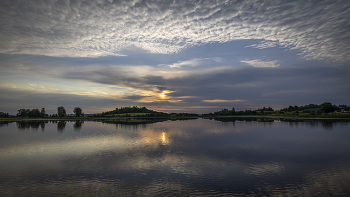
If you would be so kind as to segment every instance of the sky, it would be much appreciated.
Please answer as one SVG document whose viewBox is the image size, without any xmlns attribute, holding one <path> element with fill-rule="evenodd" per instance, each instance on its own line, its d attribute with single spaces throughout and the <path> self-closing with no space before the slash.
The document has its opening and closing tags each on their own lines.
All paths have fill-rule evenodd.
<svg viewBox="0 0 350 197">
<path fill-rule="evenodd" d="M 157 111 L 176 112 L 207 113 L 233 107 L 237 110 L 255 109 L 268 106 L 278 109 L 294 105 L 320 104 L 324 102 L 350 105 L 350 1 L 346 0 L 205 0 L 20 0 L 0 0 L 0 111 L 15 115 L 18 109 L 45 108 L 47 113 L 56 113 L 59 106 L 64 106 L 68 114 L 73 112 L 74 107 L 81 107 L 84 113 L 97 113 L 127 106 L 144 106 Z"/>
</svg>

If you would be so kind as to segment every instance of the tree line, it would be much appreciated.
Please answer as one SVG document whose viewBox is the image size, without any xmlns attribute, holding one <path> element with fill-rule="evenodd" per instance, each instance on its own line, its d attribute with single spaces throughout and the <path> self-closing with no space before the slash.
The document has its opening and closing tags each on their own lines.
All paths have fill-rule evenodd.
<svg viewBox="0 0 350 197">
<path fill-rule="evenodd" d="M 125 107 L 117 108 L 114 110 L 109 111 L 105 112 L 102 112 L 102 115 L 109 115 L 116 114 L 133 113 L 153 113 L 157 112 L 152 110 L 145 108 L 147 107 L 142 107 L 134 106 L 132 107 L 128 106 L 130 107 Z"/>
<path fill-rule="evenodd" d="M 100 114 L 96 114 L 92 116 L 96 117 L 115 116 L 115 115 L 120 114 L 125 114 L 124 117 L 132 117 L 130 116 L 137 117 L 170 117 L 168 116 L 174 117 L 172 116 L 178 117 L 182 117 L 187 116 L 185 117 L 192 116 L 199 116 L 198 114 L 190 113 L 170 113 L 159 112 L 152 110 L 149 109 L 145 107 L 141 107 L 135 106 L 132 107 L 128 106 L 130 107 L 125 107 L 117 108 L 114 110 L 103 112 Z M 130 114 L 133 113 L 139 113 L 141 114 L 132 115 Z"/>
<path fill-rule="evenodd" d="M 61 106 L 57 108 L 57 114 L 55 114 L 49 115 L 45 113 L 45 108 L 42 108 L 39 112 L 39 109 L 19 109 L 17 112 L 16 116 L 24 118 L 25 117 L 33 118 L 46 117 L 63 117 L 67 116 L 67 114 L 65 108 L 62 106 Z M 79 107 L 75 107 L 73 111 L 74 112 L 76 117 L 84 116 L 83 112 L 82 114 L 82 109 Z"/>
<path fill-rule="evenodd" d="M 298 114 L 298 111 L 302 111 L 306 109 L 322 109 L 323 113 L 330 113 L 335 111 L 336 110 L 344 109 L 346 111 L 350 111 L 350 106 L 344 105 L 345 104 L 339 105 L 337 106 L 329 102 L 325 102 L 320 105 L 316 104 L 309 104 L 304 106 L 300 106 L 294 105 L 296 106 L 291 106 L 277 110 L 276 111 L 277 112 L 281 113 L 290 112 L 296 111 Z M 207 114 L 203 114 L 203 116 L 218 116 L 239 115 L 252 115 L 265 114 L 269 114 L 275 111 L 275 110 L 273 108 L 269 107 L 264 107 L 260 109 L 253 110 L 235 111 L 235 110 L 234 106 L 232 109 L 222 109 L 222 110 Z"/>
<path fill-rule="evenodd" d="M 350 111 L 350 106 L 344 105 L 344 104 L 336 106 L 337 105 L 330 103 L 332 102 L 325 102 L 319 105 L 315 104 L 311 104 L 303 106 L 299 106 L 295 105 L 296 106 L 290 106 L 287 108 L 280 109 L 279 111 L 283 112 L 300 111 L 307 109 L 315 109 L 320 108 L 325 113 L 330 113 L 335 111 L 336 110 L 344 109 L 346 111 Z"/>
<path fill-rule="evenodd" d="M 9 114 L 8 113 L 0 112 L 0 118 L 8 118 L 9 116 Z"/>
<path fill-rule="evenodd" d="M 241 115 L 251 115 L 270 114 L 274 112 L 281 114 L 288 112 L 298 113 L 306 109 L 322 109 L 322 113 L 328 113 L 333 112 L 336 110 L 342 109 L 346 111 L 350 111 L 350 107 L 344 104 L 336 106 L 336 105 L 329 102 L 325 102 L 319 105 L 317 104 L 310 104 L 303 106 L 289 106 L 276 111 L 270 107 L 264 107 L 259 109 L 253 110 L 236 111 L 234 107 L 231 109 L 222 109 L 222 110 L 207 114 L 202 114 L 202 116 L 218 116 Z M 127 114 L 124 116 L 131 116 L 130 112 L 131 113 L 142 113 L 137 115 L 134 115 L 134 117 L 146 117 L 169 116 L 199 116 L 198 114 L 190 113 L 169 113 L 159 112 L 142 107 L 135 106 L 131 107 L 126 107 L 116 108 L 113 110 L 93 115 L 95 117 L 113 116 L 117 114 Z M 32 118 L 47 117 L 63 117 L 67 116 L 66 110 L 63 106 L 57 107 L 57 113 L 55 114 L 49 115 L 45 113 L 45 108 L 40 109 L 19 109 L 17 112 L 17 117 L 28 117 Z M 76 117 L 80 117 L 85 115 L 80 107 L 75 107 L 73 111 Z M 0 112 L 0 118 L 4 118 L 9 117 L 8 113 Z"/>
<path fill-rule="evenodd" d="M 152 110 L 148 109 L 145 107 L 140 107 L 136 106 L 130 107 L 131 106 L 127 107 L 115 108 L 115 110 L 107 111 L 108 112 L 103 112 L 100 114 L 95 114 L 92 116 L 97 117 L 113 116 L 119 114 L 126 114 L 123 116 L 127 117 L 131 117 L 131 114 L 129 113 L 144 113 L 142 114 L 134 115 L 134 117 L 152 117 L 165 116 L 169 116 L 169 114 L 163 112 L 159 112 Z"/>
</svg>

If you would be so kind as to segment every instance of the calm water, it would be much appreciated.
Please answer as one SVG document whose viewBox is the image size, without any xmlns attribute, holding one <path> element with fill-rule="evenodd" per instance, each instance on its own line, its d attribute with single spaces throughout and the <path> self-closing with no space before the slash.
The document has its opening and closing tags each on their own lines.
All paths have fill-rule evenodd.
<svg viewBox="0 0 350 197">
<path fill-rule="evenodd" d="M 202 119 L 175 121 L 154 119 L 149 122 L 140 120 L 139 124 L 126 122 L 64 122 L 0 123 L 0 196 L 201 196 L 331 196 L 350 196 L 350 122 L 325 122 L 317 121 L 289 122 L 277 121 L 263 122 L 226 119 L 221 121 Z"/>
</svg>

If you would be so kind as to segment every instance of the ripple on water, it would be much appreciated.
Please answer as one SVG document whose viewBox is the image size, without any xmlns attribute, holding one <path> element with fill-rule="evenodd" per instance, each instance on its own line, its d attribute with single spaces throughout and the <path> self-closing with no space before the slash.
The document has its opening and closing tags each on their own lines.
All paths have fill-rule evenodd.
<svg viewBox="0 0 350 197">
<path fill-rule="evenodd" d="M 349 196 L 350 176 L 350 160 L 347 154 L 350 150 L 349 140 L 350 136 L 344 129 L 348 129 L 348 125 L 333 126 L 332 132 L 321 127 L 309 129 L 310 124 L 300 124 L 291 128 L 290 124 L 270 123 L 266 125 L 257 122 L 229 124 L 207 120 L 190 120 L 192 121 L 154 123 L 140 127 L 127 127 L 95 122 L 85 122 L 76 133 L 73 123 L 67 122 L 59 133 L 55 124 L 45 126 L 45 132 L 18 132 L 11 130 L 11 124 L 0 129 L 0 140 L 3 144 L 0 148 L 0 196 L 202 196 L 323 196 L 330 195 Z M 8 137 L 7 141 L 1 138 L 3 133 Z M 1 131 L 9 128 L 11 132 Z M 54 130 L 50 131 L 51 126 Z"/>
</svg>

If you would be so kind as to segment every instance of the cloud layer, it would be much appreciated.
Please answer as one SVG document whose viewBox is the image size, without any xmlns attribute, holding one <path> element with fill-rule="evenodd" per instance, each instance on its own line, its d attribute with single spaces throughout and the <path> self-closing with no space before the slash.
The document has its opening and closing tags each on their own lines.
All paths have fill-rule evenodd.
<svg viewBox="0 0 350 197">
<path fill-rule="evenodd" d="M 275 108 L 313 103 L 319 104 L 327 101 L 337 104 L 348 104 L 350 97 L 349 65 L 350 59 L 350 29 L 348 21 L 350 17 L 350 2 L 339 0 L 302 1 L 298 0 L 291 1 L 277 0 L 272 1 L 254 0 L 247 1 L 235 0 L 198 1 L 172 0 L 137 0 L 129 1 L 97 0 L 33 1 L 5 0 L 0 2 L 0 88 L 3 93 L 0 97 L 0 110 L 14 114 L 19 108 L 38 108 L 45 107 L 53 110 L 62 105 L 73 108 L 79 104 L 87 112 L 99 112 L 117 107 L 137 105 L 146 106 L 155 110 L 206 113 L 234 106 L 238 110 L 268 106 Z"/>
<path fill-rule="evenodd" d="M 271 61 L 263 61 L 259 59 L 255 60 L 243 60 L 240 62 L 246 63 L 254 67 L 260 68 L 269 67 L 278 67 L 280 65 L 277 60 Z"/>
<path fill-rule="evenodd" d="M 326 0 L 318 1 L 265 1 L 259 0 L 245 1 L 223 0 L 211 1 L 159 0 L 107 1 L 101 0 L 89 1 L 85 0 L 47 1 L 31 0 L 27 1 L 13 0 L 5 0 L 0 2 L 0 20 L 1 26 L 0 35 L 1 53 L 18 54 L 29 54 L 53 56 L 85 57 L 112 56 L 124 55 L 123 50 L 132 47 L 137 47 L 152 53 L 170 54 L 178 52 L 191 47 L 216 42 L 220 43 L 245 39 L 254 39 L 265 40 L 261 43 L 250 47 L 262 48 L 278 46 L 300 50 L 300 54 L 309 59 L 329 59 L 339 61 L 350 60 L 350 39 L 348 18 L 350 18 L 350 2 Z"/>
</svg>

